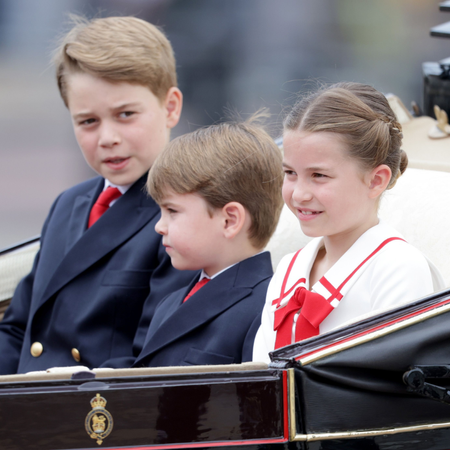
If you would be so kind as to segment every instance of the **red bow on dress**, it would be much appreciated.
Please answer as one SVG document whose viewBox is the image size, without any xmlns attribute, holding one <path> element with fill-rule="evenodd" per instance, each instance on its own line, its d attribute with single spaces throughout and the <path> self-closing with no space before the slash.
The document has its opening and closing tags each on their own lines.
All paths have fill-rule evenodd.
<svg viewBox="0 0 450 450">
<path fill-rule="evenodd" d="M 294 316 L 300 311 L 299 315 L 296 322 L 295 333 L 295 342 L 315 336 L 319 335 L 319 325 L 330 313 L 334 308 L 324 297 L 319 294 L 310 291 L 303 287 L 298 287 L 285 306 L 277 309 L 274 318 L 274 328 L 277 332 L 276 338 L 275 349 L 292 344 L 292 333 L 294 320 Z"/>
</svg>

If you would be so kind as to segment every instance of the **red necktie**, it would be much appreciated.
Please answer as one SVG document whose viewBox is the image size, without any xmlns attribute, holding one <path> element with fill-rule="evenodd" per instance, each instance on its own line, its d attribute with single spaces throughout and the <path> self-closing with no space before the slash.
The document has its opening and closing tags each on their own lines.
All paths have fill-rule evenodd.
<svg viewBox="0 0 450 450">
<path fill-rule="evenodd" d="M 93 206 L 91 210 L 88 224 L 88 228 L 92 226 L 106 211 L 109 207 L 110 203 L 114 200 L 118 198 L 122 195 L 119 189 L 110 186 L 101 193 L 98 198 L 96 202 Z"/>
<path fill-rule="evenodd" d="M 203 278 L 203 279 L 199 281 L 196 283 L 188 294 L 183 301 L 183 303 L 185 302 L 193 295 L 202 287 L 210 281 L 211 280 L 207 278 Z"/>
</svg>

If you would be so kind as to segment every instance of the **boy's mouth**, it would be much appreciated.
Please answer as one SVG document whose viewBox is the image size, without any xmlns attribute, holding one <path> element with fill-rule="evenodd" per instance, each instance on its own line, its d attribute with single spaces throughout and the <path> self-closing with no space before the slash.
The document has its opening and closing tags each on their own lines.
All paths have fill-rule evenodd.
<svg viewBox="0 0 450 450">
<path fill-rule="evenodd" d="M 173 248 L 169 245 L 163 243 L 163 245 L 165 249 L 166 252 L 169 253 L 170 256 L 170 253 L 172 249 Z"/>
<path fill-rule="evenodd" d="M 108 158 L 104 160 L 104 163 L 109 167 L 118 170 L 118 169 L 122 169 L 127 163 L 130 158 L 128 157 L 116 157 L 114 158 Z"/>
</svg>

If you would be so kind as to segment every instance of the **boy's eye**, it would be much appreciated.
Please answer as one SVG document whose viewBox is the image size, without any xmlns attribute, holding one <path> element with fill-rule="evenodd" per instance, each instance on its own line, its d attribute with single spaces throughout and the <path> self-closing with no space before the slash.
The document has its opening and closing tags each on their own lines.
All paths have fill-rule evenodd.
<svg viewBox="0 0 450 450">
<path fill-rule="evenodd" d="M 91 124 L 96 122 L 96 119 L 92 118 L 88 118 L 90 119 L 86 119 L 79 122 L 79 125 L 91 125 Z"/>
<path fill-rule="evenodd" d="M 319 173 L 314 173 L 312 174 L 313 178 L 323 178 L 327 177 L 326 175 Z"/>
<path fill-rule="evenodd" d="M 175 209 L 171 208 L 167 208 L 167 212 L 170 214 L 173 214 L 177 212 Z"/>
<path fill-rule="evenodd" d="M 124 111 L 119 114 L 120 119 L 121 118 L 126 118 L 132 116 L 134 114 L 136 114 L 132 111 Z"/>
</svg>

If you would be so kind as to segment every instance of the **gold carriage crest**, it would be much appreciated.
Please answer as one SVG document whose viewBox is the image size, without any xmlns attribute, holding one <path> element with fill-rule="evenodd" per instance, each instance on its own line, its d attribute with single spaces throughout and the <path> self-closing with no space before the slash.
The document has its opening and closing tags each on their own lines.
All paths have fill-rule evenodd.
<svg viewBox="0 0 450 450">
<path fill-rule="evenodd" d="M 105 398 L 101 396 L 97 393 L 95 397 L 91 401 L 92 411 L 89 412 L 85 420 L 85 430 L 92 439 L 97 439 L 97 444 L 101 445 L 103 441 L 111 432 L 113 428 L 113 420 L 112 416 L 105 408 L 107 402 Z"/>
</svg>

